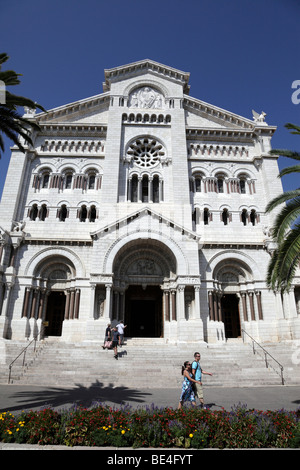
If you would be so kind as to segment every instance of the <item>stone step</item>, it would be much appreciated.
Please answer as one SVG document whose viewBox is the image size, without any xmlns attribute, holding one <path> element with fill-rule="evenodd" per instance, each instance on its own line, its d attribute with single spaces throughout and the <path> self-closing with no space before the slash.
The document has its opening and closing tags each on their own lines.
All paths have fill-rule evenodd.
<svg viewBox="0 0 300 470">
<path fill-rule="evenodd" d="M 128 339 L 126 344 L 118 349 L 119 359 L 115 361 L 113 351 L 103 350 L 102 343 L 84 343 L 79 345 L 52 340 L 44 342 L 33 357 L 31 357 L 25 370 L 14 366 L 12 375 L 14 383 L 64 386 L 105 386 L 117 386 L 146 388 L 157 387 L 180 387 L 182 382 L 181 365 L 187 359 L 192 360 L 194 351 L 199 349 L 201 353 L 201 363 L 204 369 L 213 372 L 213 376 L 202 376 L 206 386 L 244 386 L 279 385 L 281 380 L 277 372 L 272 367 L 266 368 L 263 358 L 253 354 L 250 346 L 239 341 L 224 345 L 220 347 L 195 344 L 167 344 L 159 339 L 139 339 Z M 9 349 L 14 351 L 21 345 L 9 345 Z"/>
</svg>

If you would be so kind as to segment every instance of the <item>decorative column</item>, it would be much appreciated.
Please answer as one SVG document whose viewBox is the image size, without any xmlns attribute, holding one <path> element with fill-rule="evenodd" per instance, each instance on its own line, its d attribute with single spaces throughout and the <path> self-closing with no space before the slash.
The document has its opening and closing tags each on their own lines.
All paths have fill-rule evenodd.
<svg viewBox="0 0 300 470">
<path fill-rule="evenodd" d="M 138 202 L 142 202 L 142 178 L 140 175 L 138 178 L 138 193 L 137 198 Z"/>
<path fill-rule="evenodd" d="M 217 294 L 214 290 L 213 295 L 213 319 L 214 321 L 218 321 L 218 307 L 217 298 Z"/>
<path fill-rule="evenodd" d="M 257 302 L 258 310 L 258 314 L 259 320 L 263 320 L 262 304 L 261 301 L 261 292 L 259 291 L 255 291 Z"/>
<path fill-rule="evenodd" d="M 164 292 L 164 301 L 165 317 L 165 321 L 170 321 L 170 314 L 169 297 L 169 292 L 170 291 L 166 290 Z"/>
<path fill-rule="evenodd" d="M 213 295 L 213 291 L 209 291 L 208 294 L 209 311 L 209 319 L 212 320 L 214 319 L 214 312 Z"/>
<path fill-rule="evenodd" d="M 70 306 L 69 315 L 69 319 L 73 319 L 74 317 L 74 310 L 75 296 L 75 292 L 72 288 L 71 293 Z"/>
<path fill-rule="evenodd" d="M 64 319 L 67 320 L 69 319 L 69 315 L 70 301 L 70 290 L 68 289 L 66 293 L 66 299 L 65 310 Z"/>
<path fill-rule="evenodd" d="M 79 313 L 80 297 L 80 289 L 76 288 L 75 298 L 74 315 L 75 319 L 78 319 L 79 317 Z"/>
<path fill-rule="evenodd" d="M 132 202 L 131 198 L 132 194 L 131 196 L 132 186 L 132 179 L 133 178 L 129 177 L 128 182 L 128 187 L 127 191 L 128 191 L 127 197 L 127 201 L 128 201 Z"/>
<path fill-rule="evenodd" d="M 255 321 L 255 317 L 254 302 L 253 297 L 254 293 L 251 291 L 252 292 L 248 292 L 249 299 L 250 303 L 251 319 L 251 320 Z"/>
<path fill-rule="evenodd" d="M 185 286 L 178 286 L 177 290 L 178 292 L 178 320 L 186 319 L 185 318 L 185 307 L 184 296 L 184 292 Z"/>
<path fill-rule="evenodd" d="M 195 319 L 199 319 L 201 318 L 200 309 L 200 286 L 194 286 L 195 294 L 195 312 L 194 317 Z"/>
<path fill-rule="evenodd" d="M 36 308 L 37 303 L 38 289 L 34 289 L 33 294 L 31 307 L 30 318 L 35 318 Z"/>
<path fill-rule="evenodd" d="M 221 322 L 222 322 L 222 317 L 221 300 L 221 296 L 222 294 L 218 292 L 217 294 L 216 292 L 217 302 L 218 317 L 218 321 Z"/>
<path fill-rule="evenodd" d="M 112 319 L 111 318 L 111 296 L 112 284 L 107 284 L 105 285 L 106 289 L 106 298 L 104 314 L 104 318 L 108 320 Z"/>
<path fill-rule="evenodd" d="M 173 290 L 171 292 L 171 309 L 172 321 L 176 321 L 176 292 L 177 291 Z"/>
<path fill-rule="evenodd" d="M 245 292 L 241 292 L 242 303 L 243 311 L 243 315 L 244 321 L 248 321 L 247 303 L 246 298 L 246 294 Z"/>
<path fill-rule="evenodd" d="M 91 284 L 91 291 L 90 308 L 90 317 L 91 319 L 94 318 L 95 302 L 95 296 L 96 286 L 95 284 Z"/>
<path fill-rule="evenodd" d="M 26 287 L 25 289 L 24 304 L 23 303 L 22 317 L 27 317 L 27 315 L 29 303 L 30 296 L 31 292 L 31 288 Z"/>
</svg>

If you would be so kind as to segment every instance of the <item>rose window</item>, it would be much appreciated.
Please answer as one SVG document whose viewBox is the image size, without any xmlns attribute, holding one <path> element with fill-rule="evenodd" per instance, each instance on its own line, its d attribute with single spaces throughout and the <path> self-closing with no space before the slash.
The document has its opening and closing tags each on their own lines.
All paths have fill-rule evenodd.
<svg viewBox="0 0 300 470">
<path fill-rule="evenodd" d="M 156 139 L 148 138 L 140 138 L 128 146 L 127 155 L 128 156 L 133 159 L 134 163 L 143 168 L 147 168 L 151 167 L 155 165 L 165 156 L 165 152 L 163 147 Z"/>
</svg>

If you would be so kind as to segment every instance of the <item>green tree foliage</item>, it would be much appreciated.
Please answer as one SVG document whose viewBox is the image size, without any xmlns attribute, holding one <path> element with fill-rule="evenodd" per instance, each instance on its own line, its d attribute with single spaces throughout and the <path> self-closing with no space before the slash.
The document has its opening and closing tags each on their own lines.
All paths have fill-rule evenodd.
<svg viewBox="0 0 300 470">
<path fill-rule="evenodd" d="M 10 57 L 5 53 L 0 53 L 0 81 L 5 84 L 5 100 L 1 100 L 0 107 L 0 158 L 1 156 L 1 151 L 4 152 L 4 144 L 3 135 L 5 135 L 16 144 L 21 151 L 25 153 L 25 149 L 19 139 L 19 135 L 23 137 L 26 143 L 33 144 L 29 133 L 33 130 L 39 130 L 39 126 L 31 120 L 22 117 L 18 110 L 19 107 L 27 107 L 33 109 L 39 108 L 40 110 L 45 111 L 43 107 L 30 99 L 25 97 L 16 95 L 7 90 L 7 87 L 18 85 L 21 83 L 19 78 L 21 75 L 12 70 L 2 70 L 2 66 Z"/>
<path fill-rule="evenodd" d="M 287 191 L 270 201 L 266 208 L 266 212 L 270 212 L 282 204 L 284 204 L 277 215 L 272 230 L 272 234 L 273 240 L 277 243 L 277 247 L 273 254 L 268 266 L 267 277 L 267 286 L 275 291 L 285 292 L 289 290 L 300 260 L 300 225 L 299 221 L 300 211 L 300 188 L 292 190 Z M 273 149 L 270 154 L 279 155 L 300 161 L 300 153 L 296 151 Z M 281 171 L 278 176 L 279 178 L 292 173 L 300 173 L 300 164 L 296 164 Z M 285 127 L 290 130 L 292 134 L 300 135 L 300 127 L 293 124 L 288 123 Z"/>
</svg>

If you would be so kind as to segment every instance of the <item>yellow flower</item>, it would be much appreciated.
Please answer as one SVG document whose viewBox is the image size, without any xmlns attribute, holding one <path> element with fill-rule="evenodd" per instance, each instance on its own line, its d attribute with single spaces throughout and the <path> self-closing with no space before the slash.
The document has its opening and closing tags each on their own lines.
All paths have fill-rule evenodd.
<svg viewBox="0 0 300 470">
<path fill-rule="evenodd" d="M 125 434 L 125 430 L 123 430 L 122 429 L 121 434 Z"/>
<path fill-rule="evenodd" d="M 189 437 L 192 438 L 193 436 L 193 434 L 189 434 Z"/>
</svg>

